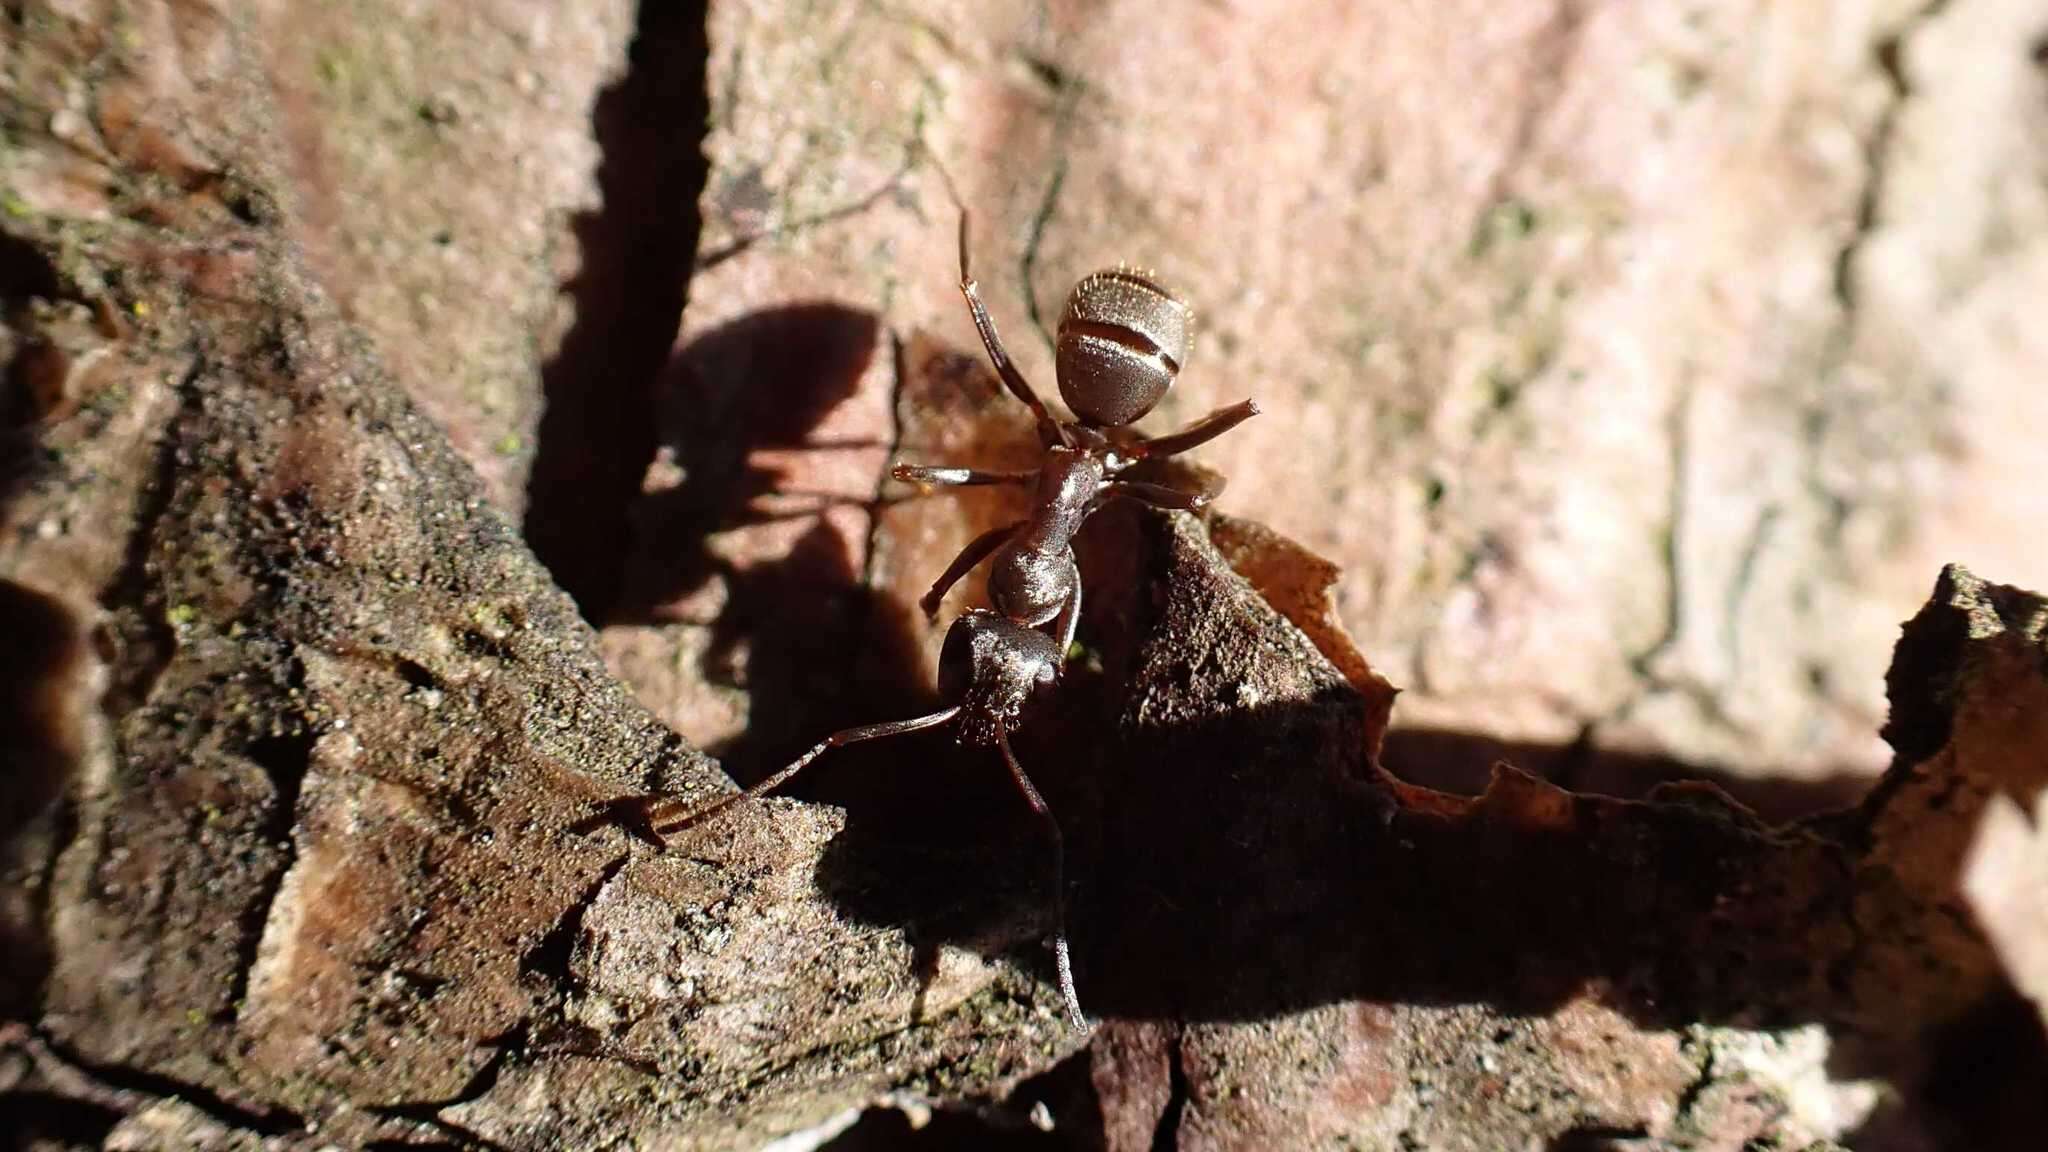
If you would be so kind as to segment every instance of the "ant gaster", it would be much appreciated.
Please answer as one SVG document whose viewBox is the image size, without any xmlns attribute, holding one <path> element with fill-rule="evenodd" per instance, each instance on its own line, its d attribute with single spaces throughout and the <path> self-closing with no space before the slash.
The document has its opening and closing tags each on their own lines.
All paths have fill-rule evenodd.
<svg viewBox="0 0 2048 1152">
<path fill-rule="evenodd" d="M 970 271 L 969 214 L 962 207 L 959 225 L 960 287 L 987 352 L 1005 387 L 1031 410 L 1047 457 L 1036 471 L 1006 472 L 897 465 L 894 477 L 923 485 L 1035 484 L 1032 516 L 983 534 L 965 548 L 920 602 L 931 617 L 948 589 L 987 557 L 996 556 L 986 585 L 993 610 L 967 610 L 948 629 L 939 664 L 939 689 L 948 706 L 922 717 L 837 731 L 784 768 L 747 789 L 692 808 L 675 799 L 655 799 L 645 810 L 646 825 L 659 839 L 675 835 L 741 800 L 756 798 L 777 788 L 830 749 L 955 722 L 958 743 L 998 748 L 1021 794 L 1049 834 L 1054 852 L 1055 914 L 1053 941 L 1059 985 L 1071 1023 L 1087 1028 L 1075 989 L 1065 924 L 1062 835 L 1052 813 L 1013 753 L 1008 735 L 1019 726 L 1027 703 L 1058 679 L 1081 615 L 1081 582 L 1071 544 L 1083 521 L 1106 502 L 1124 497 L 1165 509 L 1198 510 L 1216 495 L 1117 477 L 1139 461 L 1176 455 L 1222 434 L 1259 411 L 1250 399 L 1217 411 L 1169 435 L 1148 439 L 1127 427 L 1152 409 L 1170 388 L 1190 347 L 1192 317 L 1188 307 L 1145 274 L 1122 269 L 1091 274 L 1073 288 L 1056 333 L 1056 368 L 1059 391 L 1077 420 L 1057 420 L 1008 357 Z"/>
</svg>

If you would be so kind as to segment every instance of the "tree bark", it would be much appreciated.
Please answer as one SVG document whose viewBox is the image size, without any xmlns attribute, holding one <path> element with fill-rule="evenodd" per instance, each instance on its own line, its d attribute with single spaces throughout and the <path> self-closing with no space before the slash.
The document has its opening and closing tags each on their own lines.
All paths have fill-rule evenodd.
<svg viewBox="0 0 2048 1152">
<path fill-rule="evenodd" d="M 7 426 L 0 610 L 16 661 L 1 729 L 14 761 L 6 811 L 7 1106 L 30 1134 L 57 1146 L 311 1147 L 383 1140 L 535 1149 L 608 1143 L 745 1148 L 882 1099 L 1051 1101 L 1055 1132 L 1076 1146 L 1177 1147 L 1570 1148 L 1639 1137 L 1681 1147 L 1814 1146 L 1857 1125 L 1870 1094 L 1835 1081 L 1874 1075 L 1898 1085 L 1907 1133 L 1983 1146 L 2039 1120 L 2041 927 L 2039 835 L 2009 817 L 2048 788 L 2047 602 L 1949 568 L 1903 636 L 1890 674 L 1892 767 L 1851 812 L 1773 826 L 1706 786 L 1675 786 L 1637 802 L 1569 793 L 1504 764 L 1475 798 L 1404 784 L 1379 763 L 1394 692 L 1348 638 L 1331 566 L 1255 523 L 1135 512 L 1099 515 L 1082 538 L 1088 654 L 1017 746 L 1067 830 L 1076 965 L 1094 1036 L 1064 1026 L 1044 949 L 1046 861 L 996 766 L 935 741 L 846 752 L 832 772 L 846 808 L 782 798 L 740 808 L 662 851 L 637 837 L 622 802 L 654 791 L 709 796 L 732 784 L 608 672 L 598 636 L 508 523 L 507 514 L 308 267 L 303 196 L 255 26 L 202 4 L 161 3 L 88 14 L 32 3 L 11 33 L 4 286 Z M 827 397 L 887 393 L 886 444 L 854 440 L 849 476 L 905 445 L 1002 467 L 1024 427 L 958 352 L 919 333 L 883 340 L 870 314 L 829 304 L 757 316 L 735 295 L 729 317 L 695 320 L 683 366 L 700 398 L 759 369 L 760 348 L 788 336 Z M 930 654 L 895 585 L 1001 508 L 894 504 L 852 483 L 814 544 L 867 577 L 865 616 L 806 602 L 805 568 L 747 585 L 748 556 L 696 555 L 751 606 L 857 642 L 863 675 L 910 715 Z M 770 666 L 756 648 L 757 686 L 780 676 L 798 723 L 750 698 L 745 752 L 762 760 L 871 698 L 802 703 L 841 667 Z M 653 565 L 605 597 L 657 652 L 681 576 Z M 757 235 L 707 235 L 701 265 L 726 270 Z M 1955 1085 L 1958 1052 L 2002 1070 Z M 862 556 L 831 543 L 864 527 Z"/>
</svg>

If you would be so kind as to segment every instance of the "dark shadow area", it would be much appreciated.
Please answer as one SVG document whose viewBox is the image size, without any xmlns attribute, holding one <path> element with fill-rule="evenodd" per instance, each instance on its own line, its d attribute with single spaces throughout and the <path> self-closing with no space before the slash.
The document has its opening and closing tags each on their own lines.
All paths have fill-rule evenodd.
<svg viewBox="0 0 2048 1152">
<path fill-rule="evenodd" d="M 47 926 L 47 868 L 56 846 L 68 840 L 69 811 L 60 801 L 84 747 L 77 715 L 88 649 L 74 613 L 56 598 L 12 580 L 0 579 L 0 875 L 9 879 L 0 889 L 0 1016 L 28 1017 L 36 1010 L 51 960 Z M 42 440 L 43 423 L 57 412 L 72 365 L 69 357 L 39 331 L 36 302 L 59 300 L 65 289 L 53 263 L 30 242 L 0 231 L 0 352 L 7 360 L 0 368 L 0 531 L 13 532 L 12 505 L 51 457 Z M 61 1129 L 82 1117 L 87 1130 L 100 1119 L 28 1093 L 0 1105 L 10 1115 L 20 1108 L 23 1125 L 50 1120 Z"/>
<path fill-rule="evenodd" d="M 901 1149 L 917 1152 L 1047 1152 L 1079 1146 L 1064 1133 L 1038 1131 L 1022 1118 L 998 1120 L 982 1114 L 942 1109 L 935 1110 L 920 1125 L 895 1107 L 870 1109 L 855 1124 L 820 1147 L 820 1152 L 891 1152 Z"/>
<path fill-rule="evenodd" d="M 2015 1143 L 2015 1137 L 2039 1141 L 2048 1130 L 2048 1039 L 2036 1007 L 2009 984 L 1936 1032 L 1925 1055 L 1930 1070 L 1918 1111 L 1943 1148 L 2001 1149 L 2034 1146 Z M 1865 1148 L 1863 1136 L 1878 1136 L 1883 1117 L 1874 1118 L 1870 1131 L 1851 1138 L 1854 1147 Z"/>
<path fill-rule="evenodd" d="M 27 879 L 0 892 L 0 1008 L 0 1015 L 27 1018 L 35 1011 L 51 961 L 46 919 L 48 853 L 69 838 L 60 826 L 68 816 L 59 802 L 83 750 L 77 715 L 87 649 L 73 613 L 55 599 L 13 581 L 0 579 L 0 647 L 6 654 L 0 662 L 0 874 Z"/>
<path fill-rule="evenodd" d="M 20 301 L 32 298 L 54 299 L 59 295 L 61 284 L 56 268 L 33 243 L 0 230 L 0 300 L 12 307 Z"/>
<path fill-rule="evenodd" d="M 1019 1083 L 1002 1102 L 977 1109 L 935 1109 L 921 1126 L 896 1107 L 871 1108 L 849 1129 L 820 1146 L 820 1152 L 880 1152 L 902 1148 L 915 1152 L 977 1152 L 982 1149 L 1045 1152 L 1067 1149 L 1100 1149 L 1105 1143 L 1091 1073 L 1091 1055 L 1085 1048 L 1043 1073 Z M 1050 1132 L 1036 1126 L 1034 1112 L 1052 1127 Z"/>
<path fill-rule="evenodd" d="M 1596 1125 L 1578 1127 L 1564 1132 L 1547 1144 L 1545 1152 L 1643 1152 L 1663 1146 L 1650 1140 L 1647 1132 L 1639 1128 L 1621 1128 L 1612 1126 Z"/>
<path fill-rule="evenodd" d="M 951 726 L 839 750 L 819 761 L 809 789 L 811 797 L 845 807 L 848 825 L 819 862 L 819 887 L 855 920 L 901 927 L 934 960 L 941 944 L 969 947 L 992 957 L 1052 932 L 1055 862 L 1043 822 L 1029 809 L 996 748 L 961 746 Z M 1027 713 L 1027 726 L 1013 737 L 1014 752 L 1060 824 L 1070 901 L 1079 890 L 1096 842 L 1085 771 L 1099 762 L 1085 748 L 1070 744 L 1084 729 L 1061 714 L 1066 707 L 1085 709 L 1102 696 L 1099 684 L 1072 673 L 1057 700 Z M 1053 980 L 1051 953 L 1026 946 L 1018 955 Z M 1085 952 L 1080 921 L 1069 919 L 1076 948 Z M 936 699 L 905 713 L 938 707 Z"/>
<path fill-rule="evenodd" d="M 0 1147 L 13 1149 L 76 1148 L 97 1148 L 123 1117 L 123 1113 L 108 1106 L 49 1091 L 15 1090 L 0 1093 Z"/>
<path fill-rule="evenodd" d="M 1349 1000 L 1383 1004 L 1485 1004 L 1507 1016 L 1546 1015 L 1590 990 L 1645 1028 L 1682 1028 L 1699 1022 L 1765 1029 L 1834 1021 L 1871 1009 L 1839 981 L 1841 935 L 1857 885 L 1857 846 L 1831 834 L 1848 817 L 1832 814 L 1780 828 L 1705 788 L 1663 788 L 1649 804 L 1563 793 L 1524 774 L 1505 775 L 1474 802 L 1393 803 L 1398 787 L 1366 767 L 1363 711 L 1348 684 L 1309 672 L 1254 610 L 1231 603 L 1217 576 L 1170 547 L 1166 520 L 1122 510 L 1099 514 L 1078 542 L 1090 596 L 1081 636 L 1094 652 L 1014 740 L 1066 833 L 1070 930 L 1082 1003 L 1093 1016 L 1142 1020 L 1251 1021 Z M 849 822 L 820 863 L 819 880 L 853 920 L 905 927 L 916 940 L 1009 952 L 1051 976 L 1050 954 L 1031 945 L 1050 919 L 1048 854 L 993 751 L 948 748 L 942 729 L 842 754 Z M 2018 1086 L 2041 1084 L 2039 1027 L 2016 994 L 1959 1026 L 1924 1099 L 1935 1125 L 1967 1134 L 1974 1148 L 2027 1148 L 2013 1136 L 2048 1122 L 2048 1098 Z M 1913 1060 L 1895 1049 L 1871 1050 L 1855 1029 L 1836 1032 L 1835 1074 L 1915 1078 Z M 1389 752 L 1426 777 L 1433 746 L 1412 741 Z M 1593 1130 L 1575 1137 L 1593 1148 L 1627 1135 Z"/>
<path fill-rule="evenodd" d="M 846 808 L 848 825 L 819 862 L 818 883 L 854 920 L 903 927 L 922 948 L 954 944 L 997 955 L 1052 931 L 1055 862 L 1043 822 L 1030 810 L 996 748 L 958 745 L 952 725 L 842 749 L 819 761 L 813 795 Z M 1081 638 L 1091 653 L 1069 663 L 1059 683 L 1034 697 L 1012 737 L 1013 751 L 1054 815 L 1063 837 L 1068 899 L 1074 902 L 1094 870 L 1100 837 L 1100 777 L 1119 768 L 1113 749 L 1124 664 L 1109 665 L 1104 658 L 1133 651 L 1129 628 L 1138 621 L 1129 558 L 1120 555 L 1139 528 L 1133 509 L 1113 506 L 1091 518 L 1075 541 L 1087 589 Z M 931 711 L 944 704 L 928 684 L 910 707 L 898 702 L 890 717 Z M 1077 958 L 1089 951 L 1078 905 L 1068 911 Z M 1019 953 L 1053 979 L 1050 950 Z M 1083 1006 L 1096 1012 L 1083 983 Z"/>
<path fill-rule="evenodd" d="M 592 622 L 604 622 L 612 611 L 629 542 L 629 514 L 655 450 L 655 387 L 672 350 L 692 272 L 700 226 L 698 199 L 709 169 L 701 148 L 708 110 L 705 4 L 642 0 L 625 76 L 599 96 L 592 119 L 602 158 L 597 176 L 603 207 L 574 221 L 583 264 L 566 290 L 574 299 L 577 319 L 543 371 L 545 408 L 537 433 L 523 533 L 535 553 Z"/>
<path fill-rule="evenodd" d="M 1508 740 L 1455 730 L 1395 727 L 1387 731 L 1381 761 L 1395 776 L 1415 784 L 1467 797 L 1483 792 L 1495 763 L 1505 762 L 1571 791 L 1630 799 L 1643 799 L 1660 786 L 1679 783 L 1705 783 L 1715 786 L 1770 823 L 1779 823 L 1844 809 L 1856 804 L 1877 780 L 1873 775 L 1848 770 L 1810 778 L 1734 773 L 1669 756 L 1601 748 L 1583 740 L 1564 744 Z"/>
<path fill-rule="evenodd" d="M 1586 828 L 1403 815 L 1388 823 L 1389 803 L 1360 765 L 1366 738 L 1355 695 L 1339 679 L 1261 703 L 1192 701 L 1188 715 L 1170 721 L 1140 720 L 1125 711 L 1134 690 L 1173 699 L 1187 687 L 1154 680 L 1178 661 L 1154 652 L 1165 634 L 1212 634 L 1219 622 L 1166 618 L 1159 602 L 1174 582 L 1214 577 L 1164 570 L 1163 520 L 1116 508 L 1095 516 L 1077 541 L 1089 593 L 1082 635 L 1096 657 L 1075 669 L 1013 739 L 1020 759 L 1044 793 L 1066 836 L 1071 931 L 1084 1006 L 1102 1016 L 1243 1021 L 1354 998 L 1393 1003 L 1490 1002 L 1508 1012 L 1545 1012 L 1596 978 L 1626 985 L 1646 956 L 1670 952 L 1669 943 L 1646 946 L 1647 909 L 1699 912 L 1710 904 L 1727 863 L 1692 869 L 1610 860 L 1634 845 L 1604 841 Z M 857 920 L 906 926 L 916 938 L 981 944 L 1049 920 L 1049 855 L 993 750 L 948 748 L 944 729 L 833 753 L 861 789 L 845 799 L 849 822 L 820 865 L 820 881 Z M 1661 819 L 1661 834 L 1694 852 L 1752 857 L 1768 848 L 1746 828 L 1680 807 Z M 1675 1023 L 1712 1015 L 1711 987 L 1696 998 L 1664 998 L 1659 1013 Z M 1222 671 L 1249 686 L 1276 671 Z M 1608 878 L 1616 871 L 1643 884 L 1633 895 Z"/>
<path fill-rule="evenodd" d="M 35 474 L 40 454 L 36 425 L 53 406 L 49 396 L 53 386 L 60 390 L 67 367 L 63 356 L 37 334 L 30 306 L 34 300 L 57 300 L 62 287 L 55 267 L 32 243 L 0 231 L 0 321 L 4 321 L 7 339 L 0 346 L 7 359 L 0 371 L 0 526 L 6 525 L 11 504 Z"/>
</svg>

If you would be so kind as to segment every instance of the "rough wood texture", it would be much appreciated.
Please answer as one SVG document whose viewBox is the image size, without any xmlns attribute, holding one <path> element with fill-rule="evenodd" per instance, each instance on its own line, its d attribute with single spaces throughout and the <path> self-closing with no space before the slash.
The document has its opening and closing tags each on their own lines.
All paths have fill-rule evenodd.
<svg viewBox="0 0 2048 1152">
<path fill-rule="evenodd" d="M 2048 604 L 1949 568 L 1895 652 L 1888 772 L 1853 812 L 1774 826 L 1701 786 L 1625 801 L 1574 794 L 1506 766 L 1473 798 L 1403 784 L 1380 766 L 1393 690 L 1350 638 L 1381 651 L 1432 721 L 1526 738 L 1640 728 L 1665 747 L 1765 764 L 1832 763 L 1867 705 L 1802 736 L 1776 725 L 1794 669 L 1854 667 L 1886 604 L 1870 523 L 1937 534 L 1943 513 L 1883 470 L 1934 465 L 1871 430 L 2000 412 L 2001 363 L 1964 365 L 1955 409 L 1888 334 L 1957 299 L 1953 338 L 2011 313 L 2032 249 L 1961 288 L 1859 311 L 1938 244 L 1875 184 L 1818 166 L 1819 197 L 1774 214 L 1768 196 L 1659 200 L 1658 164 L 1800 188 L 1798 163 L 1726 144 L 1717 112 L 1760 90 L 1814 118 L 1779 125 L 1845 171 L 1930 133 L 1915 115 L 1985 116 L 2015 94 L 2031 16 L 1983 1 L 1851 29 L 1759 26 L 1760 74 L 1675 55 L 1633 107 L 1602 98 L 1596 63 L 1747 26 L 1735 12 L 1668 28 L 1634 8 L 1370 18 L 1339 30 L 1277 14 L 1116 4 L 1002 19 L 874 6 L 812 14 L 723 4 L 709 17 L 710 174 L 687 156 L 693 100 L 690 13 L 648 5 L 621 73 L 622 7 L 550 19 L 514 3 L 362 7 L 291 45 L 283 5 L 22 3 L 6 41 L 0 524 L 0 746 L 8 747 L 0 1088 L 11 1129 L 53 1147 L 750 1146 L 890 1096 L 1021 1113 L 1043 1101 L 1065 1146 L 1503 1148 L 1821 1146 L 1866 1124 L 1878 1076 L 1897 1089 L 1858 1147 L 1983 1146 L 2042 1127 L 2042 835 L 2022 817 L 2048 788 Z M 961 349 L 948 220 L 918 141 L 950 160 L 984 216 L 984 279 L 1052 296 L 1086 264 L 1157 251 L 1215 320 L 1178 412 L 1255 391 L 1270 412 L 1204 456 L 1233 476 L 1235 506 L 1311 539 L 1336 565 L 1253 523 L 1105 513 L 1082 536 L 1088 654 L 1019 749 L 1068 829 L 1080 989 L 1104 1024 L 1087 1043 L 1062 1025 L 1041 947 L 1044 860 L 995 767 L 936 740 L 846 751 L 796 800 L 747 807 L 660 853 L 615 817 L 621 797 L 731 785 L 658 715 L 722 749 L 743 778 L 837 723 L 915 712 L 930 691 L 931 634 L 907 605 L 961 539 L 1006 514 L 1000 500 L 900 501 L 878 479 L 892 454 L 1013 462 L 1023 425 Z M 1808 452 L 1765 485 L 1714 482 L 1750 465 L 1682 445 L 1756 441 L 1750 402 Z M 1670 668 L 1752 611 L 1801 626 L 1702 681 Z M 1683 608 L 1725 510 L 1746 534 L 1724 620 Z M 1720 744 L 1656 720 L 1657 700 L 1754 716 Z M 580 217 L 578 125 L 595 105 L 604 211 Z M 1907 98 L 1979 39 L 1994 47 L 1975 84 Z M 1972 223 L 1989 234 L 2030 221 L 2038 189 L 2012 188 Z M 551 297 L 555 245 L 579 246 L 572 321 Z M 1041 380 L 1043 355 L 1013 304 L 998 311 Z M 1226 150 L 1262 179 L 1195 182 Z M 1730 234 L 1758 264 L 1699 262 Z M 1642 171 L 1583 182 L 1655 140 Z"/>
<path fill-rule="evenodd" d="M 929 448 L 886 356 L 792 377 L 777 352 L 815 325 L 738 341 L 732 322 L 795 303 L 843 308 L 892 332 L 974 342 L 952 282 L 952 208 L 919 146 L 945 162 L 977 215 L 978 274 L 1024 371 L 1050 388 L 1047 327 L 1079 275 L 1124 260 L 1154 266 L 1197 307 L 1197 345 L 1158 426 L 1251 394 L 1267 413 L 1200 454 L 1233 480 L 1223 508 L 1264 521 L 1339 565 L 1338 615 L 1405 697 L 1390 764 L 1475 789 L 1500 748 L 1560 782 L 1637 794 L 1661 775 L 1712 768 L 1783 809 L 1848 798 L 1883 766 L 1881 681 L 1893 628 L 1920 604 L 1929 574 L 1951 560 L 2048 587 L 2031 527 L 2048 515 L 2039 486 L 2021 483 L 2048 412 L 2044 347 L 2027 303 L 2048 293 L 2048 102 L 2037 51 L 2048 17 L 2032 0 L 1814 7 L 1553 1 L 1443 5 L 1056 3 L 1035 6 L 923 0 L 871 6 L 714 5 L 709 20 L 709 127 L 699 267 L 683 317 L 676 396 L 717 398 L 775 386 L 789 399 L 740 478 L 769 475 L 840 501 L 825 517 L 764 525 L 713 521 L 705 547 L 725 564 L 676 598 L 670 623 L 608 632 L 606 649 L 663 716 L 754 766 L 748 716 L 782 671 L 749 680 L 746 652 L 780 648 L 779 635 L 708 638 L 689 622 L 796 572 L 895 594 L 927 578 L 947 539 L 934 527 L 906 537 L 861 515 L 892 444 L 920 457 Z M 719 495 L 719 459 L 670 434 L 680 472 L 648 477 L 668 505 Z M 667 669 L 711 650 L 733 682 L 679 682 Z"/>
</svg>

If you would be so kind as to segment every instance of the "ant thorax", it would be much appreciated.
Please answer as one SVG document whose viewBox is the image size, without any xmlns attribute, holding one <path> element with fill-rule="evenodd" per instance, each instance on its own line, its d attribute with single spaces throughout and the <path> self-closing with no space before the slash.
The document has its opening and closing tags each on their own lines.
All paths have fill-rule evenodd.
<svg viewBox="0 0 2048 1152">
<path fill-rule="evenodd" d="M 1039 471 L 1033 523 L 1051 520 L 1064 521 L 1065 517 L 1077 514 L 1097 494 L 1106 475 L 1106 465 L 1102 456 L 1092 452 L 1056 446 L 1049 449 L 1047 458 Z"/>
<path fill-rule="evenodd" d="M 1052 619 L 1071 598 L 1077 578 L 1069 546 L 1105 481 L 1105 463 L 1094 453 L 1053 446 L 1039 472 L 1033 514 L 995 552 L 988 583 L 991 605 L 1003 616 L 1035 626 Z"/>
</svg>

